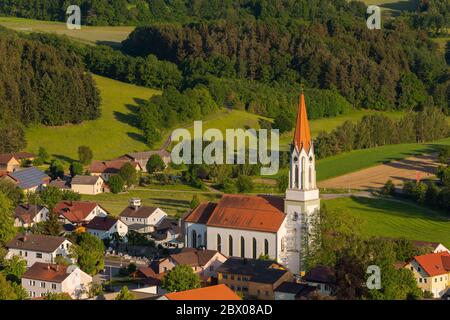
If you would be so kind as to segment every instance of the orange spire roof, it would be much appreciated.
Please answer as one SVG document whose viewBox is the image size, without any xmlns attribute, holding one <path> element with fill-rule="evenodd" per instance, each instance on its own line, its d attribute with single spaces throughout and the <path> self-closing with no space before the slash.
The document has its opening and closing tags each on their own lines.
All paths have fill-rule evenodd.
<svg viewBox="0 0 450 320">
<path fill-rule="evenodd" d="M 308 154 L 311 147 L 311 139 L 310 128 L 308 120 L 304 95 L 302 90 L 300 98 L 299 106 L 294 137 L 294 146 L 300 151 L 303 147 Z"/>
</svg>

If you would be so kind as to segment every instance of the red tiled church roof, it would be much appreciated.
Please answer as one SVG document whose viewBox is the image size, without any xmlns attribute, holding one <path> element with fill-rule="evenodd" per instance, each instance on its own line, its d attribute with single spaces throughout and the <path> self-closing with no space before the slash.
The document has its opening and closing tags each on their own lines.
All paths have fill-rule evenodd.
<svg viewBox="0 0 450 320">
<path fill-rule="evenodd" d="M 200 205 L 190 214 L 185 219 L 186 222 L 198 223 L 205 224 L 209 226 L 268 232 L 277 232 L 285 219 L 284 206 L 284 200 L 280 197 L 268 196 L 224 195 L 220 201 L 216 204 L 208 203 L 204 203 Z"/>
</svg>

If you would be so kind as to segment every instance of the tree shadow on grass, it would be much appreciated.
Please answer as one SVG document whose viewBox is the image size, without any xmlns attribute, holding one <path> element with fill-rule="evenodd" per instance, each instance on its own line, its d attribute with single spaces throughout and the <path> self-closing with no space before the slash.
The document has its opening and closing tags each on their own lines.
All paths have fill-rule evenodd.
<svg viewBox="0 0 450 320">
<path fill-rule="evenodd" d="M 132 126 L 132 127 L 140 129 L 139 109 L 145 102 L 145 100 L 137 98 L 133 98 L 136 104 L 125 104 L 126 107 L 129 112 L 125 113 L 117 111 L 114 112 L 114 115 L 117 120 L 125 124 Z M 127 135 L 131 138 L 139 142 L 146 143 L 145 137 L 141 134 L 134 132 L 128 132 Z"/>
<path fill-rule="evenodd" d="M 450 215 L 446 216 L 443 212 L 420 206 L 418 204 L 405 199 L 396 198 L 391 200 L 383 198 L 371 198 L 352 196 L 351 198 L 354 202 L 367 208 L 367 211 L 382 211 L 388 214 L 399 217 L 411 219 L 428 219 L 435 222 L 448 222 L 450 228 Z M 396 213 L 391 209 L 395 205 Z M 414 207 L 414 211 L 410 209 Z"/>
<path fill-rule="evenodd" d="M 54 155 L 52 156 L 58 160 L 65 162 L 70 163 L 77 161 L 77 160 L 71 158 L 65 155 L 53 154 Z"/>
</svg>

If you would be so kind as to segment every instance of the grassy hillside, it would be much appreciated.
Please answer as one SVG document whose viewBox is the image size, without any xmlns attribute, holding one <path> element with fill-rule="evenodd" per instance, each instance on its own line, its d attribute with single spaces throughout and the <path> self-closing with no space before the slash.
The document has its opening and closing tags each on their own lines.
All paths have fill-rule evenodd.
<svg viewBox="0 0 450 320">
<path fill-rule="evenodd" d="M 440 242 L 447 246 L 450 246 L 450 219 L 435 211 L 425 208 L 418 207 L 412 204 L 383 199 L 355 198 L 344 198 L 322 201 L 331 209 L 339 209 L 347 212 L 360 219 L 363 223 L 362 229 L 364 235 L 369 236 L 398 237 L 404 237 L 411 240 L 416 240 L 436 242 Z"/>
<path fill-rule="evenodd" d="M 121 42 L 127 38 L 130 33 L 134 30 L 134 27 L 100 27 L 82 26 L 82 30 L 69 30 L 65 23 L 58 22 L 44 21 L 12 17 L 0 17 L 0 25 L 17 31 L 28 32 L 37 32 L 54 33 L 60 35 L 65 35 L 88 44 L 105 44 L 115 46 L 120 46 Z"/>
<path fill-rule="evenodd" d="M 49 153 L 64 158 L 68 157 L 73 159 L 77 159 L 77 148 L 81 145 L 88 145 L 93 149 L 95 159 L 110 159 L 131 151 L 142 151 L 148 149 L 141 136 L 141 132 L 136 126 L 136 119 L 134 112 L 138 106 L 139 100 L 148 99 L 159 91 L 127 84 L 99 76 L 93 76 L 101 92 L 102 100 L 102 115 L 100 119 L 92 121 L 87 121 L 79 125 L 68 125 L 60 127 L 50 127 L 38 126 L 27 129 L 26 134 L 28 144 L 27 151 L 36 152 L 40 146 L 45 147 Z"/>
<path fill-rule="evenodd" d="M 399 159 L 403 159 L 415 155 L 435 151 L 437 145 L 450 145 L 450 138 L 445 138 L 434 143 L 420 144 L 410 144 L 388 145 L 371 149 L 357 150 L 321 160 L 317 162 L 317 180 L 319 181 L 328 179 L 377 165 L 386 162 Z"/>
</svg>

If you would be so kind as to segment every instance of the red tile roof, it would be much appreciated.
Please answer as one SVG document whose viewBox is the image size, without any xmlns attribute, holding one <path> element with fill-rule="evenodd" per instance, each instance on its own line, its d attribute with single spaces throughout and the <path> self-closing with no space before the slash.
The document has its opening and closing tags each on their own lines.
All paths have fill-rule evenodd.
<svg viewBox="0 0 450 320">
<path fill-rule="evenodd" d="M 17 206 L 14 212 L 14 217 L 19 219 L 25 223 L 28 224 L 33 222 L 33 220 L 37 215 L 37 214 L 41 212 L 44 208 L 43 206 L 25 204 Z"/>
<path fill-rule="evenodd" d="M 96 216 L 98 217 L 95 217 L 88 223 L 86 227 L 87 229 L 98 230 L 108 231 L 116 224 L 118 220 L 112 217 L 107 216 L 103 217 Z"/>
<path fill-rule="evenodd" d="M 217 203 L 207 202 L 203 202 L 194 209 L 184 220 L 187 222 L 195 223 L 206 224 L 217 205 Z"/>
<path fill-rule="evenodd" d="M 441 252 L 439 253 L 433 253 L 414 257 L 414 259 L 424 270 L 429 276 L 435 276 L 445 274 L 450 272 L 450 252 Z"/>
<path fill-rule="evenodd" d="M 0 164 L 5 164 L 5 165 L 9 163 L 14 157 L 14 155 L 10 153 L 8 154 L 0 154 Z"/>
<path fill-rule="evenodd" d="M 98 204 L 93 202 L 73 201 L 61 201 L 55 206 L 54 211 L 56 213 L 60 216 L 64 217 L 72 223 L 80 223 L 85 221 L 89 214 L 96 208 Z"/>
<path fill-rule="evenodd" d="M 219 284 L 221 285 L 212 286 L 190 290 L 179 292 L 169 293 L 164 296 L 169 300 L 217 300 L 241 300 L 241 298 L 229 288 L 223 284 Z"/>
<path fill-rule="evenodd" d="M 300 97 L 298 112 L 295 131 L 294 138 L 294 145 L 298 150 L 302 150 L 304 148 L 308 154 L 311 147 L 311 139 L 310 128 L 307 115 L 305 99 L 303 92 Z"/>
<path fill-rule="evenodd" d="M 224 195 L 215 208 L 207 222 L 208 227 L 209 226 L 269 232 L 277 232 L 285 219 L 284 206 L 284 201 L 282 197 L 264 196 Z"/>
<path fill-rule="evenodd" d="M 118 173 L 123 166 L 127 163 L 131 163 L 133 166 L 141 168 L 139 163 L 127 160 L 121 160 L 117 159 L 119 160 L 103 161 L 94 161 L 91 165 L 89 171 L 92 173 Z"/>
<path fill-rule="evenodd" d="M 52 282 L 60 283 L 64 281 L 71 273 L 67 273 L 67 266 L 63 265 L 60 265 L 36 262 L 26 271 L 22 278 L 36 280 Z"/>
</svg>

